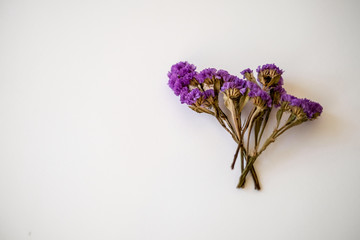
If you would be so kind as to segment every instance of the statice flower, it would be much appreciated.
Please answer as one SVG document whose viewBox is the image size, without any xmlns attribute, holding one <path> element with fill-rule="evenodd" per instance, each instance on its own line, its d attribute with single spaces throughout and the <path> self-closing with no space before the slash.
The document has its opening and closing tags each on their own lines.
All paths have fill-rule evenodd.
<svg viewBox="0 0 360 240">
<path fill-rule="evenodd" d="M 268 106 L 266 107 L 271 107 L 272 103 L 271 97 L 270 96 L 267 92 L 263 90 L 256 84 L 251 82 L 247 82 L 247 85 L 250 90 L 248 94 L 248 96 L 254 100 L 254 104 L 258 106 L 263 107 Z"/>
<path fill-rule="evenodd" d="M 187 96 L 189 92 L 189 91 L 188 87 L 183 87 L 185 88 L 182 88 L 179 95 L 180 95 L 180 100 L 181 104 L 182 104 L 186 103 L 187 105 Z"/>
<path fill-rule="evenodd" d="M 241 70 L 241 74 L 245 77 L 246 74 L 249 74 L 254 73 L 252 72 L 254 71 L 249 68 L 246 69 L 242 71 Z"/>
<path fill-rule="evenodd" d="M 180 94 L 180 100 L 182 104 L 193 105 L 196 103 L 200 106 L 200 105 L 204 105 L 209 106 L 214 100 L 215 94 L 213 89 L 209 89 L 203 92 L 197 88 L 194 89 L 190 91 L 186 88 L 183 88 Z"/>
<path fill-rule="evenodd" d="M 215 78 L 218 79 L 223 79 L 227 78 L 228 75 L 231 75 L 225 70 L 220 69 L 220 70 L 217 71 L 216 74 Z"/>
<path fill-rule="evenodd" d="M 228 97 L 232 98 L 236 98 L 240 96 L 245 94 L 247 89 L 247 81 L 246 81 L 235 76 L 234 75 L 232 81 L 224 82 L 223 87 L 222 85 L 221 91 L 225 93 Z"/>
<path fill-rule="evenodd" d="M 199 83 L 204 83 L 204 82 L 208 84 L 213 84 L 214 82 L 213 80 L 216 75 L 217 71 L 215 68 L 208 68 L 199 72 L 195 77 Z"/>
<path fill-rule="evenodd" d="M 284 107 L 286 108 L 284 109 L 289 109 L 294 113 L 299 116 L 304 116 L 302 115 L 306 114 L 307 120 L 311 120 L 321 115 L 323 109 L 321 105 L 318 103 L 305 98 L 304 99 L 298 98 L 289 94 L 285 94 L 281 97 L 281 101 L 285 103 Z"/>
<path fill-rule="evenodd" d="M 224 92 L 225 90 L 233 88 L 237 88 L 237 84 L 234 82 L 225 82 L 222 87 L 221 90 L 222 91 Z"/>
<path fill-rule="evenodd" d="M 187 104 L 189 105 L 194 104 L 197 100 L 203 96 L 203 94 L 200 90 L 196 88 L 197 89 L 194 89 L 187 94 Z"/>
<path fill-rule="evenodd" d="M 286 90 L 281 86 L 283 85 L 279 82 L 277 86 L 271 89 L 270 90 L 269 92 L 272 100 L 275 107 L 280 107 L 281 105 L 281 97 L 286 94 Z"/>
<path fill-rule="evenodd" d="M 255 76 L 254 78 L 253 71 L 249 68 L 246 69 L 242 71 L 241 72 L 241 73 L 246 80 L 250 81 L 255 83 L 256 81 Z"/>
<path fill-rule="evenodd" d="M 236 76 L 229 74 L 225 76 L 224 75 L 223 80 L 226 82 L 234 82 L 240 79 Z"/>
<path fill-rule="evenodd" d="M 244 94 L 246 90 L 247 86 L 247 82 L 245 80 L 235 77 L 233 81 L 225 82 L 222 87 L 221 90 L 221 91 L 225 91 L 227 89 L 232 88 L 236 88 L 242 91 L 240 92 L 243 94 Z"/>
<path fill-rule="evenodd" d="M 204 94 L 203 95 L 205 99 L 207 99 L 211 97 L 215 97 L 215 94 L 213 89 L 211 89 L 204 91 Z"/>
<path fill-rule="evenodd" d="M 258 80 L 265 88 L 269 88 L 274 87 L 279 84 L 280 85 L 284 84 L 283 83 L 283 80 L 281 76 L 282 75 L 284 71 L 279 68 L 274 64 L 264 64 L 266 65 L 258 66 L 257 70 L 258 76 Z"/>
<path fill-rule="evenodd" d="M 309 119 L 311 120 L 316 118 L 316 117 L 320 116 L 323 110 L 322 106 L 318 103 L 305 98 L 306 99 L 303 99 L 302 105 L 301 105 L 308 118 Z"/>
<path fill-rule="evenodd" d="M 183 88 L 188 86 L 197 73 L 195 72 L 196 68 L 194 65 L 190 64 L 187 62 L 180 62 L 178 63 L 173 65 L 170 72 L 168 72 L 169 81 L 168 82 L 169 87 L 174 91 L 175 95 L 179 96 Z"/>
<path fill-rule="evenodd" d="M 292 100 L 297 98 L 289 94 L 284 94 L 281 96 L 281 100 L 282 102 L 286 102 L 291 103 Z"/>
</svg>

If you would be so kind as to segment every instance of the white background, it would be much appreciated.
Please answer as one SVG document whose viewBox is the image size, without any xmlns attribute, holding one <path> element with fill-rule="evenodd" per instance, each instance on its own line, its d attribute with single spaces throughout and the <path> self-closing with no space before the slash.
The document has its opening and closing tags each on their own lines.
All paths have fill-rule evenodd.
<svg viewBox="0 0 360 240">
<path fill-rule="evenodd" d="M 360 239 L 360 166 L 359 121 L 360 5 L 357 1 L 100 1 L 1 1 L 0 6 L 0 240 L 129 239 L 224 239 L 228 240 L 243 239 Z M 246 67 L 256 68 L 259 64 L 274 63 L 284 69 L 285 87 L 289 93 L 320 102 L 324 108 L 323 114 L 318 120 L 301 125 L 284 134 L 264 153 L 256 164 L 263 190 L 254 191 L 250 178 L 245 189 L 235 189 L 240 175 L 239 166 L 232 172 L 230 166 L 236 145 L 231 138 L 211 116 L 195 113 L 182 104 L 167 86 L 167 74 L 171 65 L 185 59 L 198 66 L 199 70 L 208 67 L 223 68 L 236 75 Z"/>
</svg>

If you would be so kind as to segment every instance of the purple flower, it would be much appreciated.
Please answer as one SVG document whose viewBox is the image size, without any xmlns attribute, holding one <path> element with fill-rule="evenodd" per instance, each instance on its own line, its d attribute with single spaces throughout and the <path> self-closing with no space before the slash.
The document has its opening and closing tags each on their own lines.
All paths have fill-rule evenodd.
<svg viewBox="0 0 360 240">
<path fill-rule="evenodd" d="M 241 94 L 245 94 L 247 87 L 247 81 L 240 79 L 235 76 L 232 77 L 234 77 L 233 81 L 225 82 L 220 90 L 224 92 L 225 91 L 228 89 L 230 89 L 234 88 L 239 89 Z"/>
<path fill-rule="evenodd" d="M 286 90 L 282 87 L 282 83 L 281 85 L 279 84 L 271 90 L 273 90 L 273 91 L 277 93 L 281 96 L 285 94 L 286 94 Z"/>
<path fill-rule="evenodd" d="M 227 71 L 223 70 L 218 70 L 215 75 L 215 78 L 218 79 L 223 79 L 225 83 L 226 82 L 233 82 L 238 79 L 239 79 L 238 77 L 230 74 Z"/>
<path fill-rule="evenodd" d="M 270 96 L 267 92 L 263 90 L 256 84 L 248 81 L 247 84 L 247 85 L 250 90 L 248 94 L 249 97 L 254 98 L 258 98 L 254 100 L 256 101 L 255 102 L 260 104 L 260 102 L 261 102 L 261 105 L 265 105 L 266 106 L 271 107 L 272 103 L 271 97 Z M 261 101 L 259 102 L 257 101 Z"/>
<path fill-rule="evenodd" d="M 214 68 L 208 68 L 206 69 L 205 69 L 199 72 L 195 77 L 198 81 L 199 83 L 203 83 L 205 80 L 206 79 L 211 79 L 216 76 L 217 70 Z"/>
<path fill-rule="evenodd" d="M 311 100 L 304 98 L 306 99 L 303 99 L 301 106 L 303 110 L 306 114 L 309 119 L 311 119 L 321 115 L 323 109 L 321 105 L 319 103 L 311 101 Z"/>
<path fill-rule="evenodd" d="M 183 87 L 185 88 L 181 89 L 179 96 L 180 94 L 180 100 L 181 104 L 187 103 L 187 96 L 189 92 L 189 91 L 188 87 Z"/>
<path fill-rule="evenodd" d="M 190 90 L 186 87 L 181 90 L 180 96 L 180 100 L 183 105 L 184 103 L 190 105 L 194 104 L 194 103 L 205 94 L 202 92 L 197 88 L 193 89 L 194 90 L 188 91 Z"/>
<path fill-rule="evenodd" d="M 191 80 L 195 77 L 196 73 L 195 69 L 197 68 L 193 65 L 186 62 L 180 62 L 176 64 L 175 64 L 171 67 L 171 71 L 168 74 L 169 79 L 168 84 L 170 88 L 174 91 L 175 95 L 179 96 L 183 88 L 188 86 L 189 85 Z"/>
<path fill-rule="evenodd" d="M 323 108 L 322 107 L 319 103 L 311 101 L 311 100 L 305 98 L 303 99 L 298 98 L 293 96 L 289 94 L 285 94 L 281 96 L 281 101 L 286 102 L 288 102 L 290 106 L 296 107 L 300 107 L 306 115 L 308 119 L 312 119 L 318 116 L 322 113 Z"/>
<path fill-rule="evenodd" d="M 244 70 L 240 73 L 245 77 L 245 74 L 248 73 L 250 74 L 254 72 L 249 68 L 248 68 Z"/>
<path fill-rule="evenodd" d="M 295 99 L 297 98 L 289 94 L 283 94 L 281 97 L 281 101 L 284 102 L 289 102 L 289 103 L 294 99 Z"/>
<path fill-rule="evenodd" d="M 303 100 L 292 95 L 288 94 L 283 94 L 281 97 L 281 101 L 284 102 L 288 102 L 290 106 L 296 106 L 300 107 L 303 101 Z"/>
<path fill-rule="evenodd" d="M 215 97 L 215 93 L 213 89 L 208 89 L 210 90 L 206 90 L 203 94 L 205 100 L 206 99 L 210 97 Z"/>
<path fill-rule="evenodd" d="M 240 79 L 236 76 L 232 75 L 230 75 L 230 74 L 226 76 L 222 79 L 226 82 L 234 82 Z"/>
<path fill-rule="evenodd" d="M 283 74 L 284 71 L 282 70 L 274 64 L 264 64 L 266 65 L 258 66 L 258 67 L 256 71 L 258 72 L 256 73 L 260 73 L 266 71 L 273 71 L 277 74 L 279 75 Z"/>
<path fill-rule="evenodd" d="M 279 68 L 274 64 L 264 64 L 266 65 L 258 66 L 258 67 L 256 71 L 258 72 L 258 80 L 264 87 L 269 88 L 275 87 L 278 85 L 283 85 L 283 80 L 281 76 L 282 75 L 284 71 Z"/>
<path fill-rule="evenodd" d="M 231 75 L 226 71 L 221 69 L 217 71 L 216 76 L 217 79 L 223 79 L 227 78 L 228 75 Z"/>
<path fill-rule="evenodd" d="M 247 82 L 247 81 L 242 79 L 238 79 L 238 80 L 234 82 L 237 84 L 238 88 L 239 89 L 241 94 L 243 95 L 245 94 L 247 89 L 248 89 Z"/>
<path fill-rule="evenodd" d="M 235 88 L 237 88 L 237 86 L 235 82 L 225 82 L 221 88 L 221 92 L 222 90 L 223 92 L 228 89 Z"/>
<path fill-rule="evenodd" d="M 281 105 L 281 97 L 286 94 L 286 90 L 281 86 L 283 85 L 278 84 L 277 86 L 271 89 L 270 90 L 270 95 L 272 99 L 273 103 L 275 107 L 280 107 Z"/>
<path fill-rule="evenodd" d="M 194 104 L 197 100 L 198 99 L 203 96 L 203 93 L 198 89 L 196 88 L 194 89 L 187 94 L 186 101 L 187 104 L 190 105 Z"/>
</svg>

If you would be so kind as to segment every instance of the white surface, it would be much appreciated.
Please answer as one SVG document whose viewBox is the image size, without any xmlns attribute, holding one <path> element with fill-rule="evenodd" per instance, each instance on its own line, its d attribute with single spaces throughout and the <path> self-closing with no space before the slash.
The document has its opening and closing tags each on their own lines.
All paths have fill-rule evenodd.
<svg viewBox="0 0 360 240">
<path fill-rule="evenodd" d="M 358 1 L 89 1 L 2 1 L 0 6 L 0 240 L 32 239 L 36 240 L 91 239 L 235 239 L 360 239 L 360 203 L 359 86 L 360 41 Z M 250 179 L 245 190 L 235 189 L 239 176 L 239 168 L 231 172 L 230 165 L 236 145 L 215 120 L 208 116 L 197 114 L 181 104 L 168 88 L 166 75 L 171 65 L 181 60 L 187 60 L 201 69 L 207 67 L 223 68 L 236 75 L 245 68 L 273 62 L 285 70 L 285 86 L 288 92 L 320 102 L 325 110 L 320 120 L 301 125 L 285 134 L 265 152 L 256 164 L 263 190 L 256 192 Z"/>
</svg>

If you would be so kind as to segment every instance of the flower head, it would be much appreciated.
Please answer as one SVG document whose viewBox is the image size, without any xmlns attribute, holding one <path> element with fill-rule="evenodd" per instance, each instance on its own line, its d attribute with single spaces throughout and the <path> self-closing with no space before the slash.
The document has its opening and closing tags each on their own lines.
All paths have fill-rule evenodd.
<svg viewBox="0 0 360 240">
<path fill-rule="evenodd" d="M 248 87 L 250 91 L 249 90 L 248 96 L 253 99 L 253 101 L 256 106 L 263 107 L 271 107 L 272 103 L 272 101 L 270 95 L 265 91 L 260 88 L 256 83 L 250 82 L 248 80 L 247 85 Z"/>
<path fill-rule="evenodd" d="M 169 87 L 174 91 L 175 95 L 179 96 L 183 88 L 188 86 L 193 78 L 195 77 L 196 73 L 195 69 L 197 68 L 193 65 L 186 62 L 180 62 L 178 63 L 173 65 L 170 72 L 168 72 L 169 81 L 168 82 Z"/>
<path fill-rule="evenodd" d="M 303 99 L 298 98 L 294 96 L 288 94 L 284 94 L 281 98 L 281 100 L 284 104 L 285 109 L 286 109 L 291 111 L 298 116 L 304 118 L 306 115 L 306 120 L 312 120 L 316 118 L 321 115 L 323 109 L 321 105 L 318 103 L 305 98 Z"/>
<path fill-rule="evenodd" d="M 182 104 L 192 105 L 196 105 L 200 106 L 203 105 L 208 107 L 212 105 L 214 101 L 215 94 L 213 89 L 209 89 L 203 92 L 197 88 L 193 89 L 190 92 L 188 88 L 183 88 L 180 94 L 180 100 Z"/>
<path fill-rule="evenodd" d="M 225 70 L 220 69 L 220 71 L 219 69 L 216 73 L 216 79 L 223 79 L 227 78 L 228 75 L 231 75 Z"/>
<path fill-rule="evenodd" d="M 273 105 L 276 107 L 280 107 L 281 105 L 281 97 L 286 94 L 286 90 L 281 86 L 283 85 L 278 84 L 277 86 L 269 90 L 271 91 L 269 92 L 273 102 Z"/>
<path fill-rule="evenodd" d="M 204 96 L 206 99 L 211 97 L 215 97 L 215 94 L 213 89 L 209 89 L 209 90 L 204 91 Z"/>
<path fill-rule="evenodd" d="M 308 119 L 312 120 L 316 118 L 321 115 L 323 109 L 321 105 L 319 103 L 315 102 L 312 101 L 305 98 L 306 99 L 303 99 L 302 105 L 301 105 L 308 118 Z"/>
<path fill-rule="evenodd" d="M 197 100 L 203 96 L 203 93 L 197 88 L 196 88 L 192 90 L 186 94 L 184 103 L 189 104 L 187 105 L 191 105 L 194 104 Z"/>
<path fill-rule="evenodd" d="M 188 87 L 183 87 L 185 88 L 181 89 L 179 96 L 180 94 L 180 100 L 181 104 L 187 103 L 187 96 L 189 92 L 189 91 Z"/>
<path fill-rule="evenodd" d="M 279 68 L 274 64 L 264 64 L 266 65 L 258 66 L 257 70 L 258 76 L 258 80 L 264 87 L 270 89 L 268 88 L 274 87 L 278 85 L 282 85 L 283 84 L 283 80 L 281 76 L 282 75 L 284 71 Z"/>
<path fill-rule="evenodd" d="M 215 82 L 213 81 L 216 75 L 217 70 L 214 68 L 208 68 L 199 72 L 195 77 L 198 81 L 200 83 L 204 83 L 204 82 L 208 84 L 212 84 Z"/>
<path fill-rule="evenodd" d="M 235 76 L 234 75 L 232 81 L 225 82 L 222 87 L 221 90 L 223 92 L 229 97 L 232 98 L 236 98 L 241 96 L 239 95 L 244 95 L 247 89 L 247 86 L 246 81 Z"/>
<path fill-rule="evenodd" d="M 256 82 L 255 77 L 254 79 L 253 71 L 249 68 L 246 69 L 241 72 L 241 73 L 246 80 L 247 78 L 247 80 L 252 82 Z"/>
<path fill-rule="evenodd" d="M 240 73 L 245 77 L 245 74 L 250 74 L 254 72 L 249 68 L 248 68 L 244 70 Z"/>
</svg>

